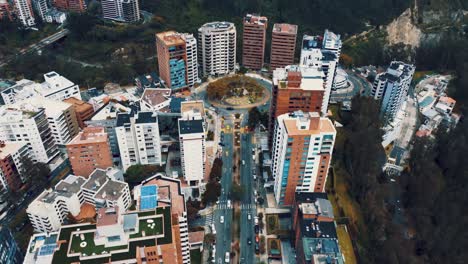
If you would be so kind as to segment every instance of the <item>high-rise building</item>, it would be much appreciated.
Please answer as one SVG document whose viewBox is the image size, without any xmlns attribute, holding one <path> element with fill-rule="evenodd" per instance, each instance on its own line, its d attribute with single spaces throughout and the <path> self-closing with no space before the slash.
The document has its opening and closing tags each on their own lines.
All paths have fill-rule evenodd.
<svg viewBox="0 0 468 264">
<path fill-rule="evenodd" d="M 13 20 L 12 11 L 10 5 L 10 3 L 6 0 L 0 0 L 0 20 L 4 19 L 8 19 L 11 21 Z"/>
<path fill-rule="evenodd" d="M 118 170 L 109 168 L 108 170 L 97 169 L 90 175 L 88 179 L 80 176 L 70 175 L 63 179 L 52 189 L 44 190 L 28 207 L 26 211 L 33 227 L 36 232 L 50 232 L 59 230 L 62 225 L 66 221 L 69 214 L 76 217 L 80 214 L 82 206 L 86 203 L 96 208 L 101 208 L 118 207 L 125 211 L 131 204 L 131 199 L 129 187 L 127 183 L 123 181 L 123 173 Z"/>
<path fill-rule="evenodd" d="M 0 194 L 13 191 L 14 192 L 18 191 L 22 185 L 27 180 L 24 176 L 23 171 L 23 162 L 25 158 L 29 158 L 29 144 L 26 142 L 10 142 L 0 141 Z"/>
<path fill-rule="evenodd" d="M 229 22 L 211 22 L 203 25 L 198 31 L 198 53 L 199 65 L 202 70 L 203 76 L 214 76 L 230 74 L 235 72 L 236 60 L 236 29 L 234 24 Z"/>
<path fill-rule="evenodd" d="M 325 91 L 323 99 L 322 109 L 321 110 L 323 115 L 326 115 L 328 111 L 328 104 L 330 99 L 330 95 L 334 85 L 334 82 L 342 44 L 340 35 L 337 35 L 332 32 L 325 30 L 324 36 L 312 36 L 304 35 L 302 43 L 300 65 L 306 67 L 321 67 L 324 73 Z"/>
<path fill-rule="evenodd" d="M 46 21 L 46 13 L 48 12 L 49 8 L 47 4 L 47 0 L 32 0 L 33 5 L 34 9 L 41 19 L 42 21 Z"/>
<path fill-rule="evenodd" d="M 32 5 L 31 0 L 14 0 L 15 8 L 16 12 L 16 16 L 24 27 L 30 27 L 35 25 L 36 23 L 34 17 L 33 9 Z"/>
<path fill-rule="evenodd" d="M 5 226 L 0 226 L 0 263 L 7 264 L 19 264 L 23 263 L 23 255 L 20 250 L 10 230 Z"/>
<path fill-rule="evenodd" d="M 110 101 L 95 112 L 91 119 L 84 122 L 87 126 L 96 127 L 103 127 L 108 136 L 109 142 L 114 163 L 116 165 L 120 164 L 120 154 L 118 142 L 115 128 L 117 124 L 117 113 L 131 113 L 132 109 L 121 104 L 116 102 Z"/>
<path fill-rule="evenodd" d="M 275 181 L 274 188 L 275 198 L 278 205 L 285 206 L 289 206 L 293 205 L 296 192 L 324 192 L 335 139 L 336 135 L 336 131 L 331 121 L 327 118 L 321 118 L 318 112 L 305 113 L 301 111 L 295 111 L 297 112 L 285 114 L 278 116 L 275 128 L 275 135 L 273 145 L 273 152 L 272 171 Z"/>
<path fill-rule="evenodd" d="M 122 168 L 126 171 L 131 165 L 142 164 L 148 164 L 161 165 L 161 150 L 159 128 L 157 113 L 151 112 L 144 112 L 142 111 L 137 113 L 125 113 L 117 115 L 117 122 L 115 130 L 119 148 Z"/>
<path fill-rule="evenodd" d="M 294 59 L 298 26 L 290 24 L 274 24 L 272 32 L 271 50 L 270 59 L 270 71 L 274 71 L 276 69 L 285 67 L 294 63 Z"/>
<path fill-rule="evenodd" d="M 72 104 L 74 109 L 77 121 L 80 128 L 82 129 L 86 126 L 84 122 L 92 117 L 94 113 L 94 109 L 92 105 L 76 98 L 75 97 L 71 97 L 63 101 L 66 103 Z"/>
<path fill-rule="evenodd" d="M 195 83 L 199 83 L 200 81 L 198 71 L 198 52 L 197 41 L 193 34 L 189 34 L 185 33 L 183 36 L 185 40 L 186 44 L 186 62 L 187 80 L 187 84 L 189 87 L 193 87 Z"/>
<path fill-rule="evenodd" d="M 66 146 L 69 159 L 74 174 L 77 175 L 87 177 L 97 168 L 105 169 L 113 166 L 112 155 L 110 150 L 110 146 L 107 134 L 104 128 L 100 127 L 86 127 L 70 142 Z"/>
<path fill-rule="evenodd" d="M 25 79 L 19 81 L 14 85 L 1 91 L 1 95 L 5 104 L 11 104 L 35 96 L 41 96 L 50 99 L 60 101 L 72 97 L 82 100 L 81 96 L 79 86 L 55 72 L 51 72 L 44 74 L 45 81 L 42 83 L 38 83 Z"/>
<path fill-rule="evenodd" d="M 47 163 L 59 154 L 59 151 L 55 142 L 54 139 L 51 128 L 49 127 L 47 118 L 44 108 L 40 108 L 33 111 L 31 109 L 27 110 L 17 106 L 0 107 L 0 140 L 9 141 L 29 142 L 31 146 L 30 154 L 33 161 Z"/>
<path fill-rule="evenodd" d="M 85 12 L 87 7 L 85 1 L 83 0 L 53 0 L 53 5 L 58 9 L 64 11 L 68 11 L 77 13 L 81 13 Z"/>
<path fill-rule="evenodd" d="M 161 79 L 164 80 L 167 86 L 173 89 L 182 88 L 187 87 L 187 69 L 186 65 L 187 59 L 186 46 L 186 42 L 182 35 L 173 31 L 167 31 L 156 34 L 156 42 L 158 62 L 159 72 Z"/>
<path fill-rule="evenodd" d="M 117 21 L 122 22 L 126 22 L 131 23 L 140 21 L 140 14 L 139 5 L 137 0 L 102 0 L 101 5 L 103 14 L 103 18 Z"/>
<path fill-rule="evenodd" d="M 182 117 L 178 120 L 179 136 L 181 159 L 181 163 L 184 179 L 189 186 L 199 187 L 204 178 L 205 171 L 206 154 L 204 120 L 204 109 L 202 101 L 189 101 L 187 102 L 182 102 L 181 107 Z"/>
<path fill-rule="evenodd" d="M 324 86 L 322 69 L 318 67 L 302 67 L 295 65 L 291 65 L 284 68 L 277 68 L 273 73 L 273 83 L 272 98 L 270 108 L 270 118 L 269 122 L 270 140 L 270 144 L 273 136 L 276 119 L 280 115 L 300 110 L 306 112 L 320 112 L 323 104 Z"/>
<path fill-rule="evenodd" d="M 265 47 L 266 35 L 266 31 L 268 24 L 268 18 L 254 14 L 247 14 L 243 20 L 243 44 L 242 61 L 242 65 L 247 68 L 255 70 L 259 70 L 263 67 L 264 59 Z"/>
<path fill-rule="evenodd" d="M 381 100 L 381 107 L 380 112 L 385 122 L 391 122 L 397 113 L 407 96 L 415 69 L 413 65 L 398 61 L 392 61 L 386 72 L 381 73 L 376 76 L 371 93 L 372 97 L 377 100 Z"/>
</svg>

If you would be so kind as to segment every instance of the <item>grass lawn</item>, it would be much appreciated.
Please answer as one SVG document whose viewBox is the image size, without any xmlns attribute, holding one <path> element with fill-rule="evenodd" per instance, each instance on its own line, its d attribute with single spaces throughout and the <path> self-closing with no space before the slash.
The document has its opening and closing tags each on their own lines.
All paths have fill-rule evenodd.
<svg viewBox="0 0 468 264">
<path fill-rule="evenodd" d="M 130 238 L 135 238 L 142 237 L 143 235 L 143 231 L 145 232 L 145 236 L 152 236 L 160 234 L 164 233 L 163 232 L 163 221 L 161 217 L 156 217 L 152 218 L 139 220 L 139 232 L 136 234 L 131 235 Z M 152 228 L 148 227 L 149 223 L 148 224 L 147 220 L 151 220 L 150 219 L 154 221 L 154 228 Z"/>
<path fill-rule="evenodd" d="M 190 251 L 190 259 L 192 264 L 201 264 L 202 262 L 202 252 L 199 250 L 197 249 L 195 249 Z"/>
<path fill-rule="evenodd" d="M 351 239 L 346 229 L 345 225 L 338 225 L 336 229 L 340 247 L 342 251 L 345 258 L 346 263 L 349 264 L 355 264 L 357 263 L 355 254 L 353 248 Z"/>
<path fill-rule="evenodd" d="M 83 233 L 84 237 L 84 240 L 82 241 L 80 237 L 81 234 L 77 236 L 73 235 L 71 243 L 70 251 L 74 253 L 78 253 L 85 254 L 90 257 L 94 252 L 97 255 L 102 254 L 103 250 L 104 251 L 110 252 L 114 250 L 125 249 L 128 247 L 126 245 L 106 248 L 105 246 L 99 245 L 95 245 L 94 240 L 94 232 L 90 232 L 86 233 Z M 87 244 L 84 248 L 79 245 L 84 241 Z"/>
</svg>

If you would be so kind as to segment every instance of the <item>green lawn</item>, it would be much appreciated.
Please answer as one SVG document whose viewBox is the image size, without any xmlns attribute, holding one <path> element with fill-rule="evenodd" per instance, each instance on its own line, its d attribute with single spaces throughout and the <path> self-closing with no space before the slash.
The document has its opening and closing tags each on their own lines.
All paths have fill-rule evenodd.
<svg viewBox="0 0 468 264">
<path fill-rule="evenodd" d="M 111 252 L 112 251 L 122 249 L 126 249 L 127 245 L 112 247 L 106 248 L 105 246 L 99 245 L 95 245 L 94 240 L 94 236 L 95 232 L 94 232 L 83 233 L 84 237 L 84 242 L 88 243 L 85 247 L 81 247 L 80 245 L 82 241 L 81 238 L 74 235 L 71 240 L 73 240 L 71 242 L 70 253 L 79 253 L 88 255 L 86 256 L 91 256 L 93 253 L 97 255 L 102 254 L 103 251 Z"/>
<path fill-rule="evenodd" d="M 195 249 L 190 251 L 190 259 L 192 264 L 201 264 L 202 262 L 202 253 L 199 249 Z"/>
<path fill-rule="evenodd" d="M 277 215 L 267 215 L 266 218 L 267 233 L 268 235 L 272 234 L 276 234 L 276 232 L 279 228 L 279 220 Z"/>
<path fill-rule="evenodd" d="M 139 232 L 130 236 L 130 238 L 136 238 L 141 237 L 143 236 L 143 232 L 145 232 L 145 236 L 152 236 L 160 234 L 164 233 L 163 232 L 163 221 L 161 217 L 155 217 L 151 218 L 139 220 Z M 152 219 L 153 220 L 155 225 L 153 229 L 147 226 L 150 224 L 146 221 Z"/>
</svg>

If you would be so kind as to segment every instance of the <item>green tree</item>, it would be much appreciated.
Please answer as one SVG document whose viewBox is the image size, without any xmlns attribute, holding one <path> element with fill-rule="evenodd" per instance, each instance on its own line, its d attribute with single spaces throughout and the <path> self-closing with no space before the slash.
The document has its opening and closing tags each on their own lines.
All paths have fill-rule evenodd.
<svg viewBox="0 0 468 264">
<path fill-rule="evenodd" d="M 221 184 L 218 182 L 212 180 L 207 183 L 205 192 L 202 195 L 202 203 L 206 205 L 207 204 L 213 203 L 217 201 L 219 196 L 221 195 Z"/>
<path fill-rule="evenodd" d="M 240 185 L 235 183 L 232 187 L 232 197 L 234 201 L 240 201 L 242 198 L 245 192 L 245 189 L 241 186 Z"/>
<path fill-rule="evenodd" d="M 140 184 L 143 181 L 149 177 L 154 175 L 159 172 L 165 172 L 165 169 L 163 167 L 156 165 L 150 165 L 136 164 L 138 165 L 133 165 L 128 168 L 124 175 L 125 180 L 132 186 Z"/>
<path fill-rule="evenodd" d="M 86 13 L 80 14 L 81 13 L 76 13 L 70 12 L 67 17 L 67 21 L 65 27 L 70 30 L 72 36 L 76 39 L 86 39 L 88 35 L 88 34 L 94 27 L 97 23 L 98 21 L 95 16 Z"/>
<path fill-rule="evenodd" d="M 21 159 L 22 163 L 21 173 L 26 180 L 26 183 L 31 187 L 33 186 L 40 190 L 47 188 L 50 174 L 50 169 L 48 165 L 44 163 L 38 162 L 33 162 L 29 157 L 25 157 Z"/>
</svg>

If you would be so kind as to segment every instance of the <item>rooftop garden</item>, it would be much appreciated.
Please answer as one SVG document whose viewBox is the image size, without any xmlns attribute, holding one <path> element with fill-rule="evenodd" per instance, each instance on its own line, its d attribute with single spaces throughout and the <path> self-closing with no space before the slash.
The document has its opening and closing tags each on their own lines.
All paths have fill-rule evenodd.
<svg viewBox="0 0 468 264">
<path fill-rule="evenodd" d="M 152 217 L 154 218 L 140 219 L 139 222 L 139 232 L 130 236 L 130 239 L 135 238 L 137 238 L 147 236 L 152 236 L 156 235 L 163 234 L 163 219 L 160 217 Z"/>
<path fill-rule="evenodd" d="M 126 249 L 127 245 L 112 247 L 106 247 L 103 245 L 96 245 L 94 242 L 94 236 L 95 232 L 82 233 L 77 235 L 76 234 L 72 236 L 71 241 L 70 254 L 79 253 L 83 256 L 101 255 L 113 251 L 117 250 Z M 81 235 L 83 235 L 83 240 L 81 239 Z"/>
</svg>

